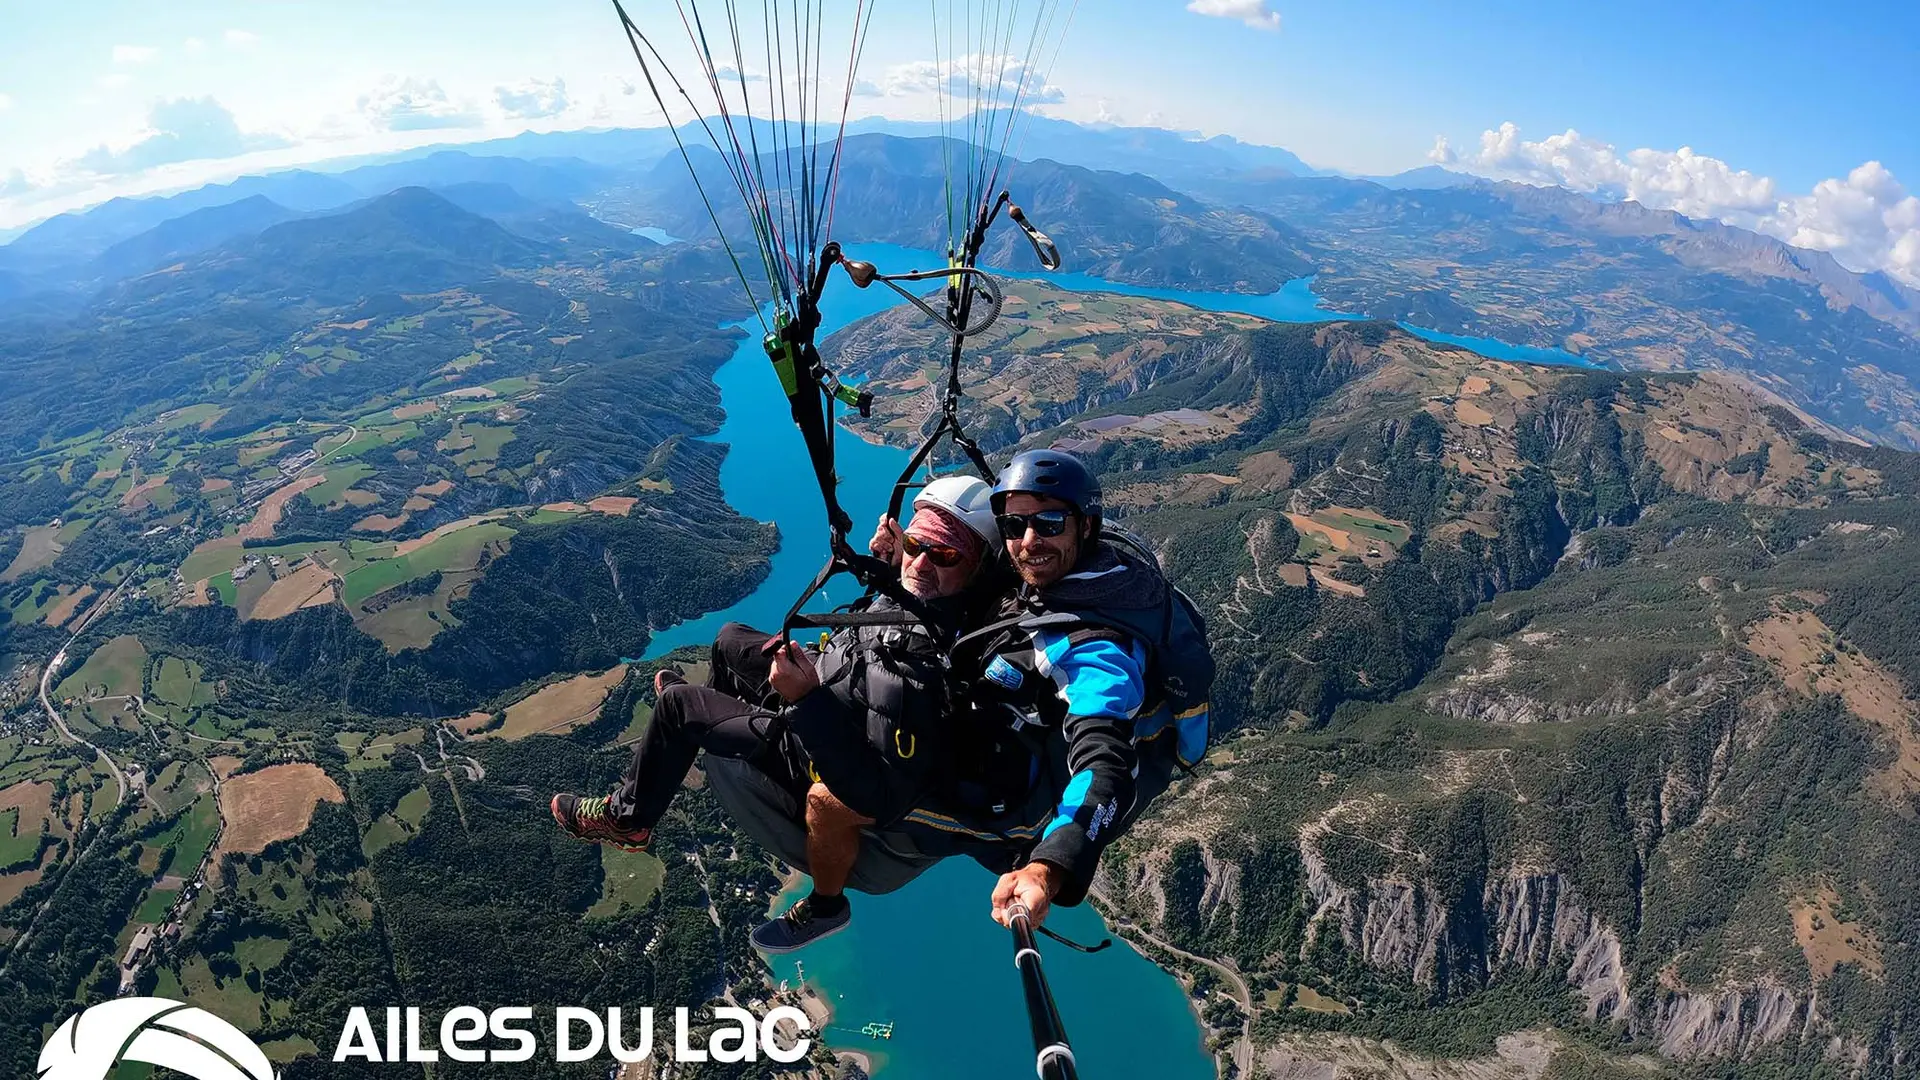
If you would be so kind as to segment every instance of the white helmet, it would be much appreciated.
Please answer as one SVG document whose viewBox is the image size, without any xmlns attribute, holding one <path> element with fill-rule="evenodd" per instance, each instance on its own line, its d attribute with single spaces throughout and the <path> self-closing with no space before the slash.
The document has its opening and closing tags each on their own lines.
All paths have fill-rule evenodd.
<svg viewBox="0 0 1920 1080">
<path fill-rule="evenodd" d="M 991 486 L 981 478 L 966 476 L 947 476 L 935 479 L 925 485 L 913 501 L 914 508 L 932 506 L 945 511 L 977 534 L 990 546 L 998 542 L 998 529 L 995 515 L 990 507 Z"/>
</svg>

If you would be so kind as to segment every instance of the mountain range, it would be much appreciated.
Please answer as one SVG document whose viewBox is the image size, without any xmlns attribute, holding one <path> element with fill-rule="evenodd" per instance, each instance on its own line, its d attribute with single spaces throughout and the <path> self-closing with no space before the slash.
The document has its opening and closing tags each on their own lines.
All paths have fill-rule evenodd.
<svg viewBox="0 0 1920 1080">
<path fill-rule="evenodd" d="M 1909 645 L 1912 541 L 1920 516 L 1920 455 L 1860 444 L 1737 373 L 1629 374 L 1500 362 L 1371 322 L 1284 326 L 1157 301 L 1067 293 L 1024 281 L 967 375 L 970 430 L 988 448 L 1066 444 L 1101 468 L 1110 515 L 1149 538 L 1209 620 L 1220 666 L 1215 719 L 1243 727 L 1103 862 L 1106 901 L 1148 936 L 1145 950 L 1207 991 L 1203 1016 L 1244 1074 L 1291 1077 L 1392 1070 L 1396 1051 L 1450 1059 L 1406 1075 L 1528 1075 L 1517 1035 L 1551 1026 L 1613 1054 L 1644 1051 L 1670 1062 L 1738 1061 L 1738 1075 L 1899 1075 L 1920 1025 L 1919 881 L 1910 855 L 1920 841 L 1920 667 Z M 906 311 L 869 319 L 835 342 L 839 356 L 890 401 L 919 392 L 922 328 Z M 873 433 L 908 446 L 938 411 L 922 409 Z"/>
<path fill-rule="evenodd" d="M 1325 175 L 1283 151 L 1222 139 L 1200 140 L 1154 129 L 1092 128 L 1035 118 L 1022 145 L 1048 154 L 1013 167 L 1009 188 L 1034 220 L 1060 243 L 1068 268 L 1138 284 L 1260 293 L 1307 273 L 1328 305 L 1442 331 L 1566 349 L 1623 370 L 1742 370 L 1800 406 L 1864 439 L 1920 447 L 1920 292 L 1884 274 L 1849 272 L 1824 253 L 1798 249 L 1744 230 L 1627 203 L 1603 203 L 1560 189 L 1486 183 L 1433 167 L 1375 180 Z M 157 236 L 103 258 L 107 250 L 173 217 L 258 195 L 302 214 L 333 209 L 404 186 L 501 184 L 538 205 L 571 204 L 621 227 L 652 223 L 680 236 L 708 237 L 713 227 L 664 131 L 539 134 L 363 165 L 334 175 L 292 171 L 159 199 L 119 200 L 49 220 L 0 248 L 0 310 L 71 311 L 74 293 L 100 289 L 148 257 L 190 252 L 260 223 L 241 213 L 175 229 L 197 238 Z M 943 157 L 934 126 L 895 125 L 847 139 L 837 222 L 843 237 L 942 249 L 948 240 Z M 1028 267 L 1032 257 L 1015 229 L 1002 225 L 985 248 L 988 262 Z M 695 155 L 709 191 L 725 191 L 716 157 Z M 746 227 L 735 200 L 716 200 L 730 235 Z"/>
<path fill-rule="evenodd" d="M 1099 162 L 1021 161 L 1013 187 L 1075 268 L 1126 281 L 1263 292 L 1307 273 L 1328 303 L 1381 317 L 1295 325 L 1018 279 L 963 370 L 968 430 L 996 457 L 1024 445 L 1071 446 L 1102 472 L 1113 521 L 1146 537 L 1207 619 L 1217 656 L 1216 747 L 1105 858 L 1097 900 L 1116 932 L 1181 980 L 1224 1067 L 1236 1075 L 1586 1078 L 1911 1077 L 1920 1058 L 1920 570 L 1920 456 L 1901 448 L 1920 422 L 1902 388 L 1916 349 L 1912 290 L 1738 230 L 1540 189 L 1479 184 L 1417 188 L 1306 174 L 1241 144 L 1204 144 L 1166 180 L 1105 167 L 1179 157 L 1180 139 L 1049 131 Z M 47 739 L 40 703 L 16 689 L 0 713 L 0 766 L 24 832 L 5 839 L 1 1052 L 18 1073 L 47 1024 L 78 1000 L 107 997 L 133 927 L 180 920 L 130 986 L 207 1002 L 271 1045 L 291 1078 L 333 1074 L 323 1056 L 343 1001 L 466 1002 L 474 984 L 511 987 L 520 1000 L 682 1005 L 778 994 L 745 937 L 780 885 L 703 790 L 688 793 L 646 857 L 579 847 L 555 833 L 539 800 L 550 790 L 604 790 L 649 715 L 654 630 L 736 599 L 762 579 L 780 537 L 722 499 L 717 370 L 736 352 L 743 299 L 680 167 L 648 132 L 522 138 L 535 160 L 448 152 L 333 174 L 288 173 L 54 219 L 0 250 L 0 650 L 36 665 L 68 645 L 54 708 L 142 781 L 125 802 L 93 753 Z M 848 238 L 939 246 L 939 140 L 864 133 L 847 144 Z M 865 433 L 910 446 L 938 412 L 921 314 L 905 307 L 838 329 L 827 358 L 890 403 Z M 319 792 L 256 850 L 211 847 L 234 790 L 272 769 L 273 798 Z M 1519 365 L 1420 337 L 1395 322 L 1566 347 L 1607 367 Z M 1026 241 L 1006 228 L 988 254 L 1021 265 Z M 656 245 L 626 227 L 657 224 L 697 242 Z"/>
</svg>

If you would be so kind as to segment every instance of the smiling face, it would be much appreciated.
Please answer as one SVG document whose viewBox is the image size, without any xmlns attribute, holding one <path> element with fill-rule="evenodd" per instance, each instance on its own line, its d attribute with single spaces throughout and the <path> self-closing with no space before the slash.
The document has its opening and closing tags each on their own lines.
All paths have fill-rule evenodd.
<svg viewBox="0 0 1920 1080">
<path fill-rule="evenodd" d="M 1071 504 L 1059 499 L 1017 492 L 1007 495 L 1001 510 L 1001 517 L 1030 515 L 1047 511 L 1065 511 L 1068 515 L 1067 528 L 1058 536 L 1042 536 L 1030 526 L 1020 537 L 1005 539 L 1006 551 L 1017 572 L 1026 583 L 1037 588 L 1049 587 L 1066 575 L 1078 561 L 1082 542 L 1091 527 L 1089 522 L 1074 510 Z"/>
</svg>

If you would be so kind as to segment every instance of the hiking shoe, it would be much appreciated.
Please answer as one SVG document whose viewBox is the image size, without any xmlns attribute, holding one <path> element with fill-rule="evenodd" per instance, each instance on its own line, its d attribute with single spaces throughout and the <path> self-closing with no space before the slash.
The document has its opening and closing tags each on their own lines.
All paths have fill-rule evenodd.
<svg viewBox="0 0 1920 1080">
<path fill-rule="evenodd" d="M 757 927 L 751 935 L 753 945 L 767 954 L 780 954 L 795 951 L 846 928 L 851 918 L 850 904 L 832 915 L 817 915 L 809 896 L 794 903 L 784 914 Z"/>
<path fill-rule="evenodd" d="M 646 852 L 650 843 L 651 829 L 623 827 L 615 820 L 607 797 L 588 798 L 562 793 L 554 796 L 551 802 L 552 815 L 562 830 L 574 837 L 588 842 L 605 844 L 627 852 Z"/>
</svg>

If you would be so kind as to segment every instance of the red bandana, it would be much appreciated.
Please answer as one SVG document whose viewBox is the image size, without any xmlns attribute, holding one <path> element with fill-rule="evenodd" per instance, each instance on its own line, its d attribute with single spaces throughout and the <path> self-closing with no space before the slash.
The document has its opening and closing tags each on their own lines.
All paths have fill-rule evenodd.
<svg viewBox="0 0 1920 1080">
<path fill-rule="evenodd" d="M 938 507 L 924 506 L 918 509 L 905 529 L 920 541 L 947 545 L 961 551 L 969 560 L 978 558 L 985 546 L 978 534 Z"/>
</svg>

